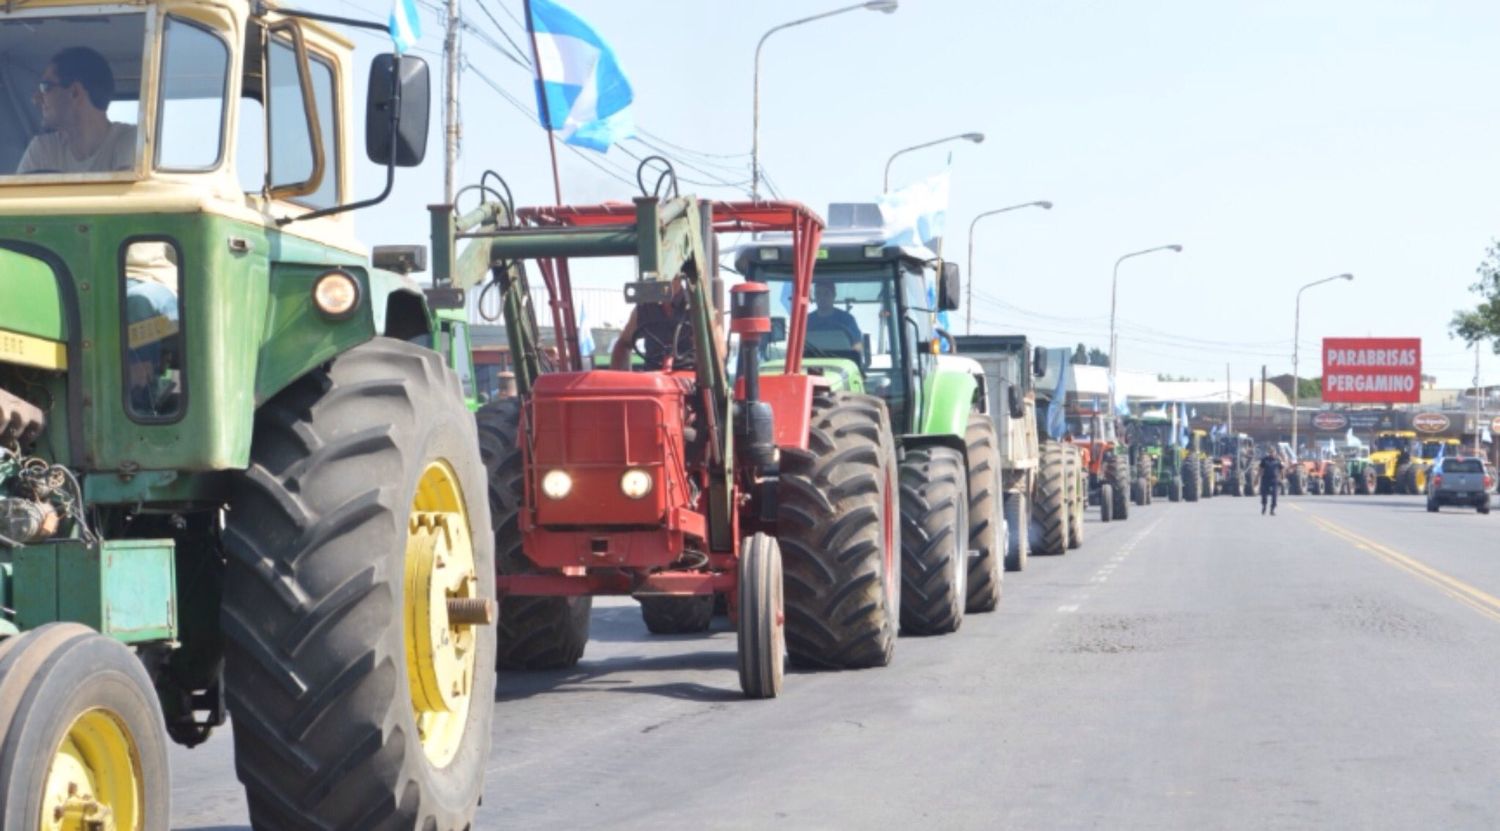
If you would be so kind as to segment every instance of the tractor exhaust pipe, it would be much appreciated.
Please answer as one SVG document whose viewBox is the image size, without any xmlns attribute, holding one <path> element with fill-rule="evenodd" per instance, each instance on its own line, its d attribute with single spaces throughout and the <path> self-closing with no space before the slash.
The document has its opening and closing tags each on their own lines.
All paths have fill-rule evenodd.
<svg viewBox="0 0 1500 831">
<path fill-rule="evenodd" d="M 767 469 L 775 467 L 777 456 L 774 438 L 774 413 L 769 404 L 760 400 L 760 344 L 763 336 L 771 332 L 769 287 L 762 283 L 744 282 L 731 288 L 730 331 L 740 336 L 739 378 L 744 390 L 742 417 L 739 421 L 742 437 L 741 446 L 745 449 L 747 461 L 758 468 Z"/>
</svg>

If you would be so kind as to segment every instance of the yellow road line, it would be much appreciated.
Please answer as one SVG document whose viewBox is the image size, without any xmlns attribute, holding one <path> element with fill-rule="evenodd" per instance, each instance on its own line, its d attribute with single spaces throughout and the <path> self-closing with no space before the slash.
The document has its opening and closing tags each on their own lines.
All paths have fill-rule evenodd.
<svg viewBox="0 0 1500 831">
<path fill-rule="evenodd" d="M 1309 519 L 1323 530 L 1352 544 L 1357 548 L 1367 551 L 1408 573 L 1443 590 L 1445 594 L 1488 617 L 1500 623 L 1500 597 L 1495 596 L 1387 546 L 1360 535 L 1329 520 L 1311 514 L 1294 505 L 1294 510 L 1308 514 Z"/>
</svg>

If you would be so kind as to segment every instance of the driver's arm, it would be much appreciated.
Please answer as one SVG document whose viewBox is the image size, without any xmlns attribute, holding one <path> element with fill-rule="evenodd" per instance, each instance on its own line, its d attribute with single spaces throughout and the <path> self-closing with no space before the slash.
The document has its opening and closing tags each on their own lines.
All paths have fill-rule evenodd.
<svg viewBox="0 0 1500 831">
<path fill-rule="evenodd" d="M 631 367 L 631 361 L 634 351 L 634 343 L 636 339 L 637 319 L 637 309 L 633 308 L 629 317 L 620 334 L 611 349 L 610 369 L 618 371 L 629 371 Z"/>
</svg>

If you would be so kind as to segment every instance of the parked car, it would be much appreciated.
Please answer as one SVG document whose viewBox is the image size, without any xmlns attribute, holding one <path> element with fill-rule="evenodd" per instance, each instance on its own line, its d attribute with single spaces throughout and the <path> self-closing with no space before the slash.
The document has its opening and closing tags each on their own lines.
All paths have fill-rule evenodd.
<svg viewBox="0 0 1500 831">
<path fill-rule="evenodd" d="M 1482 514 L 1489 514 L 1491 497 L 1489 492 L 1495 481 L 1482 460 L 1475 458 L 1443 458 L 1427 482 L 1427 511 L 1436 513 L 1442 505 L 1460 505 L 1473 506 Z"/>
</svg>

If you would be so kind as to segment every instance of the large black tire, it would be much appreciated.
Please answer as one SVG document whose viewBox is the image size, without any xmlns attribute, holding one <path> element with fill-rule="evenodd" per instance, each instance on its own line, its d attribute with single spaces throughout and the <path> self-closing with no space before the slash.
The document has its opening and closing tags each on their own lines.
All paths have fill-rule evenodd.
<svg viewBox="0 0 1500 831">
<path fill-rule="evenodd" d="M 938 635 L 953 632 L 960 628 L 967 596 L 968 496 L 963 454 L 945 445 L 908 448 L 899 468 L 902 559 L 901 633 L 911 635 Z"/>
<path fill-rule="evenodd" d="M 1299 496 L 1304 494 L 1305 488 L 1302 471 L 1294 470 L 1286 477 L 1286 485 L 1287 495 Z"/>
<path fill-rule="evenodd" d="M 992 612 L 1000 602 L 1003 589 L 1003 562 L 1005 557 L 1001 532 L 1005 524 L 1002 505 L 1002 486 L 998 438 L 993 419 L 987 415 L 975 413 L 970 416 L 966 432 L 968 483 L 969 563 L 968 567 L 966 613 Z"/>
<path fill-rule="evenodd" d="M 431 595 L 406 595 L 412 568 L 444 541 L 450 546 L 434 570 L 459 564 L 455 584 L 435 570 L 428 574 L 437 592 L 494 602 L 493 540 L 473 417 L 464 405 L 457 379 L 433 350 L 378 337 L 351 350 L 295 382 L 257 411 L 249 468 L 234 483 L 225 538 L 228 556 L 222 616 L 226 642 L 225 678 L 238 775 L 246 790 L 251 823 L 257 829 L 347 828 L 462 829 L 472 824 L 491 744 L 494 628 L 448 624 L 440 632 L 461 673 L 452 683 L 469 692 L 452 715 L 421 707 L 439 722 L 431 735 L 451 735 L 450 748 L 425 747 L 417 721 L 419 686 L 408 655 L 413 635 L 439 635 L 428 627 L 448 614 L 438 607 L 426 621 L 408 621 Z"/>
<path fill-rule="evenodd" d="M 167 743 L 162 712 L 151 680 L 141 663 L 128 648 L 77 623 L 52 623 L 0 642 L 0 829 L 36 829 L 39 817 L 50 822 L 61 804 L 56 789 L 49 795 L 47 786 L 53 761 L 66 737 L 93 774 L 112 772 L 110 777 L 96 777 L 96 782 L 112 779 L 125 785 L 117 793 L 91 792 L 87 780 L 78 783 L 80 791 L 103 804 L 117 821 L 139 823 L 127 826 L 164 831 L 170 821 L 170 790 Z M 87 739 L 99 736 L 99 727 L 114 733 L 122 752 L 114 763 Z"/>
<path fill-rule="evenodd" d="M 900 516 L 894 445 L 885 403 L 872 395 L 820 391 L 814 394 L 807 450 L 782 448 L 776 525 L 785 582 L 786 644 L 790 660 L 798 666 L 840 668 L 886 666 L 893 654 L 900 610 Z"/>
<path fill-rule="evenodd" d="M 1214 497 L 1217 485 L 1216 477 L 1210 460 L 1206 457 L 1200 459 L 1201 486 L 1200 491 L 1203 499 L 1210 499 Z"/>
<path fill-rule="evenodd" d="M 1397 492 L 1402 495 L 1414 495 L 1418 493 L 1416 469 L 1415 465 L 1411 464 L 1407 464 L 1399 469 L 1397 475 Z"/>
<path fill-rule="evenodd" d="M 1182 497 L 1185 501 L 1194 503 L 1200 500 L 1201 488 L 1201 478 L 1198 462 L 1193 459 L 1187 459 L 1181 464 L 1179 472 L 1179 478 L 1182 483 Z"/>
<path fill-rule="evenodd" d="M 1168 495 L 1169 501 L 1174 503 L 1182 501 L 1185 492 L 1183 480 L 1180 475 L 1171 480 L 1168 486 Z"/>
<path fill-rule="evenodd" d="M 1069 546 L 1069 533 L 1071 525 L 1067 458 L 1064 448 L 1057 442 L 1048 442 L 1042 447 L 1032 509 L 1032 553 L 1042 555 L 1058 555 L 1066 553 Z"/>
<path fill-rule="evenodd" d="M 636 598 L 640 605 L 643 622 L 652 634 L 685 634 L 705 632 L 710 628 L 715 608 L 714 594 L 678 597 L 672 596 Z"/>
<path fill-rule="evenodd" d="M 1088 484 L 1081 453 L 1075 446 L 1064 444 L 1069 490 L 1069 530 L 1068 549 L 1077 549 L 1083 545 L 1085 515 L 1088 504 Z"/>
<path fill-rule="evenodd" d="M 592 597 L 507 596 L 501 599 L 497 631 L 497 668 L 521 670 L 561 669 L 575 666 L 585 651 L 589 633 Z M 496 570 L 503 575 L 531 574 L 540 572 L 524 555 L 519 521 L 524 499 L 524 469 L 519 439 L 520 419 L 520 399 L 505 397 L 487 405 L 476 413 L 480 451 L 488 482 L 488 495 L 496 555 Z"/>
<path fill-rule="evenodd" d="M 1100 497 L 1099 501 L 1101 522 L 1107 523 L 1112 521 L 1114 508 L 1116 500 L 1115 499 L 1113 486 L 1109 482 L 1105 482 L 1100 485 Z"/>
<path fill-rule="evenodd" d="M 1376 488 L 1376 478 L 1372 467 L 1367 466 L 1354 476 L 1353 489 L 1355 494 L 1360 495 L 1374 495 Z"/>
<path fill-rule="evenodd" d="M 1009 492 L 1005 494 L 1003 504 L 1007 528 L 1007 546 L 1005 560 L 1005 570 L 1009 572 L 1019 572 L 1024 570 L 1030 553 L 1030 513 L 1027 494 L 1023 492 Z"/>
<path fill-rule="evenodd" d="M 746 697 L 759 699 L 776 697 L 782 689 L 786 654 L 785 634 L 784 580 L 780 550 L 775 539 L 761 533 L 756 533 L 742 540 L 737 580 L 739 599 L 737 614 L 737 660 L 742 690 Z"/>
<path fill-rule="evenodd" d="M 1126 520 L 1129 516 L 1129 508 L 1132 500 L 1131 496 L 1131 480 L 1128 459 L 1123 455 L 1118 454 L 1113 456 L 1108 469 L 1108 480 L 1113 492 L 1113 507 L 1112 514 L 1114 520 Z"/>
</svg>

